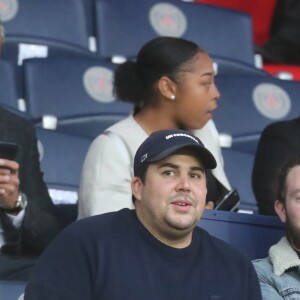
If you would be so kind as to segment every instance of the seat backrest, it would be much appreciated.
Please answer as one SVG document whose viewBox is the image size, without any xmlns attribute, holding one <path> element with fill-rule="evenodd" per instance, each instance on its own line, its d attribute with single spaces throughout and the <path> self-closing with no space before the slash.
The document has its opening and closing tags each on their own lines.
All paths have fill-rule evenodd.
<svg viewBox="0 0 300 300">
<path fill-rule="evenodd" d="M 0 295 L 1 299 L 10 300 L 22 300 L 24 296 L 24 294 L 23 296 L 25 290 L 26 282 L 18 281 L 0 281 Z"/>
<path fill-rule="evenodd" d="M 44 173 L 44 180 L 49 189 L 57 190 L 56 197 L 53 201 L 56 204 L 61 204 L 76 203 L 77 199 L 73 198 L 69 201 L 66 199 L 58 200 L 61 195 L 73 197 L 72 192 L 77 192 L 79 185 L 81 173 L 81 168 L 91 141 L 92 140 L 80 136 L 62 133 L 55 130 L 48 130 L 37 127 L 38 147 L 40 153 L 41 169 Z M 59 191 L 66 191 L 66 193 L 59 193 Z"/>
<path fill-rule="evenodd" d="M 78 56 L 75 57 L 63 57 L 43 59 L 32 59 L 24 61 L 24 73 L 25 97 L 28 103 L 28 111 L 35 117 L 40 117 L 44 115 L 54 115 L 59 119 L 78 118 L 86 116 L 91 118 L 96 115 L 106 116 L 117 115 L 127 116 L 131 111 L 132 105 L 121 101 L 117 101 L 113 95 L 113 89 L 112 84 L 115 65 L 103 60 L 94 57 Z"/>
<path fill-rule="evenodd" d="M 58 0 L 49 1 L 29 0 L 25 1 L 7 1 L 0 6 L 0 14 L 3 20 L 6 33 L 5 43 L 2 50 L 2 57 L 12 62 L 16 65 L 21 65 L 24 59 L 35 57 L 50 57 L 60 55 L 67 55 L 70 53 L 91 53 L 92 49 L 91 42 L 91 37 L 94 33 L 91 5 L 85 0 L 66 0 L 62 1 Z"/>
<path fill-rule="evenodd" d="M 16 76 L 14 67 L 10 62 L 6 61 L 0 60 L 0 104 L 3 105 L 17 109 L 19 109 L 19 104 L 18 100 L 19 98 L 22 94 L 22 88 L 18 82 Z"/>
<path fill-rule="evenodd" d="M 128 116 L 128 111 L 124 112 L 111 112 L 107 114 L 100 114 L 102 113 L 80 116 L 72 116 L 64 118 L 60 118 L 57 123 L 57 130 L 68 133 L 81 135 L 92 139 L 96 138 L 99 134 L 103 133 L 106 129 Z M 44 124 L 35 123 L 38 126 Z"/>
<path fill-rule="evenodd" d="M 247 211 L 254 213 L 258 213 L 257 204 L 252 189 L 251 181 L 251 177 L 254 159 L 254 154 L 247 152 L 236 151 L 230 148 L 223 148 L 222 152 L 224 160 L 224 164 L 225 172 L 231 185 L 238 190 L 240 197 L 240 202 L 239 209 Z"/>
<path fill-rule="evenodd" d="M 85 0 L 53 0 L 49 1 L 29 0 L 25 1 L 10 1 L 0 6 L 0 13 L 5 27 L 7 40 L 14 38 L 21 40 L 26 40 L 37 43 L 40 41 L 55 41 L 62 44 L 68 44 L 77 47 L 88 48 L 89 26 L 90 17 L 89 12 L 84 3 Z"/>
<path fill-rule="evenodd" d="M 40 128 L 37 128 L 38 146 L 41 163 L 41 169 L 44 173 L 44 180 L 48 188 L 49 193 L 52 200 L 55 205 L 57 215 L 63 227 L 76 220 L 77 216 L 78 207 L 77 203 L 78 199 L 78 192 L 82 165 L 89 147 L 92 140 L 84 137 L 75 135 L 62 133 L 54 130 L 48 130 Z"/>
<path fill-rule="evenodd" d="M 268 41 L 270 32 L 270 26 L 274 12 L 275 7 L 276 3 L 276 0 L 270 0 L 266 1 L 258 0 L 247 1 L 241 0 L 195 0 L 195 2 L 203 3 L 207 3 L 207 4 L 220 6 L 238 10 L 243 11 L 250 14 L 252 18 L 253 22 L 254 39 L 254 43 L 257 45 L 263 44 Z"/>
<path fill-rule="evenodd" d="M 214 113 L 214 120 L 219 132 L 228 134 L 233 137 L 233 148 L 245 151 L 255 152 L 258 140 L 263 129 L 269 124 L 277 120 L 291 119 L 299 116 L 300 106 L 299 96 L 300 90 L 300 83 L 295 81 L 280 80 L 272 77 L 254 76 L 245 76 L 234 75 L 230 76 L 216 76 L 216 83 L 221 95 L 220 101 L 218 103 L 219 108 Z"/>
<path fill-rule="evenodd" d="M 265 216 L 254 214 L 253 215 L 249 214 L 237 213 L 224 211 L 206 210 L 203 215 L 198 225 L 206 230 L 211 234 L 223 240 L 245 254 L 251 259 L 262 258 L 268 256 L 268 249 L 280 239 L 285 234 L 283 226 L 278 217 Z"/>
<path fill-rule="evenodd" d="M 260 69 L 250 64 L 235 60 L 236 59 L 230 59 L 215 55 L 210 57 L 212 58 L 215 72 L 216 75 L 237 75 L 242 76 L 246 75 L 257 76 L 266 76 L 270 77 L 271 75 L 262 69 Z"/>
<path fill-rule="evenodd" d="M 98 50 L 101 56 L 106 57 L 111 57 L 114 55 L 121 55 L 127 57 L 134 57 L 142 46 L 149 40 L 158 36 L 172 36 L 185 38 L 193 41 L 197 43 L 212 55 L 218 55 L 254 65 L 254 56 L 252 34 L 252 26 L 250 17 L 246 14 L 222 8 L 196 3 L 188 3 L 178 0 L 135 0 L 127 1 L 125 6 L 123 0 L 96 0 L 96 23 Z"/>
</svg>

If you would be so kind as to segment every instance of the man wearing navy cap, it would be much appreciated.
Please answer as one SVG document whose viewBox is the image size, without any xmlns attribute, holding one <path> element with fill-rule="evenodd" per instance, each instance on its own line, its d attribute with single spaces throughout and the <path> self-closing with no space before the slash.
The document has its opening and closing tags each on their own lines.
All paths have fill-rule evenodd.
<svg viewBox="0 0 300 300">
<path fill-rule="evenodd" d="M 164 130 L 152 133 L 138 149 L 134 159 L 134 177 L 132 181 L 132 191 L 135 210 L 123 209 L 119 211 L 82 219 L 74 223 L 63 231 L 42 255 L 26 288 L 24 300 L 69 299 L 146 300 L 188 299 L 257 300 L 262 299 L 256 273 L 250 261 L 241 254 L 222 241 L 209 235 L 206 231 L 197 226 L 205 207 L 206 189 L 206 169 L 216 168 L 216 162 L 212 154 L 206 149 L 198 138 L 182 130 Z"/>
</svg>

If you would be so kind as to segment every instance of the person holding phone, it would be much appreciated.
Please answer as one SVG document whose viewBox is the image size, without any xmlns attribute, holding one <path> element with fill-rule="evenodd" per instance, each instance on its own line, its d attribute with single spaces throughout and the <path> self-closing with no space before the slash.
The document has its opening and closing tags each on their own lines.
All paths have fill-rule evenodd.
<svg viewBox="0 0 300 300">
<path fill-rule="evenodd" d="M 61 225 L 56 215 L 54 206 L 49 195 L 47 187 L 43 180 L 43 175 L 40 169 L 39 157 L 36 134 L 33 125 L 27 120 L 0 107 L 0 218 L 0 280 L 15 279 L 23 280 L 26 279 L 35 261 L 34 257 L 40 255 L 49 243 L 61 229 Z M 3 45 L 4 35 L 4 29 L 0 22 L 0 45 Z"/>
</svg>

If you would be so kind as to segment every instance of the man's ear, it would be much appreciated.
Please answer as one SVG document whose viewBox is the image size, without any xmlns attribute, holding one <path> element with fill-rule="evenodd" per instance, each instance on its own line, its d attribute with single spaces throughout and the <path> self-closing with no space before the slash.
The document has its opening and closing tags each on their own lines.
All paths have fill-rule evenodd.
<svg viewBox="0 0 300 300">
<path fill-rule="evenodd" d="M 286 211 L 284 203 L 280 202 L 282 201 L 276 200 L 274 206 L 276 212 L 283 223 L 287 222 L 286 221 Z"/>
<path fill-rule="evenodd" d="M 132 192 L 133 195 L 136 200 L 137 201 L 141 201 L 142 189 L 144 185 L 139 177 L 134 177 L 131 182 L 131 186 Z"/>
<path fill-rule="evenodd" d="M 157 85 L 158 89 L 163 96 L 168 99 L 173 100 L 175 100 L 171 98 L 174 96 L 176 96 L 176 83 L 166 76 L 162 76 L 159 80 Z"/>
</svg>

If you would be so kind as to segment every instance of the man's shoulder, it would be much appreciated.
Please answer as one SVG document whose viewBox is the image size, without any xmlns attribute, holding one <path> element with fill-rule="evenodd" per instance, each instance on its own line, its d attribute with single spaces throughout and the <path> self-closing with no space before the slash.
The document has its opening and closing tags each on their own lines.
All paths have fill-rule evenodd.
<svg viewBox="0 0 300 300">
<path fill-rule="evenodd" d="M 233 246 L 226 242 L 210 234 L 205 230 L 199 227 L 195 227 L 196 231 L 203 243 L 205 248 L 209 251 L 210 251 L 211 255 L 216 258 L 220 258 L 222 260 L 228 260 L 228 259 L 232 262 L 236 261 L 238 264 L 242 262 L 246 262 L 247 264 L 251 263 L 250 259 L 244 253 L 233 247 Z"/>
<path fill-rule="evenodd" d="M 272 267 L 272 264 L 269 256 L 266 256 L 268 257 L 256 259 L 252 261 L 253 264 L 255 268 L 259 270 L 259 269 L 263 268 L 261 269 L 270 269 L 271 271 Z"/>
<path fill-rule="evenodd" d="M 260 277 L 266 274 L 270 274 L 273 273 L 273 267 L 269 256 L 264 258 L 258 259 L 256 259 L 252 261 L 254 267 L 259 277 Z"/>
<path fill-rule="evenodd" d="M 121 236 L 130 230 L 133 218 L 133 211 L 129 209 L 124 209 L 115 212 L 111 212 L 84 218 L 70 224 L 66 229 L 66 234 L 79 234 L 80 238 L 86 238 L 84 237 L 100 239 L 110 238 L 117 235 Z"/>
</svg>

